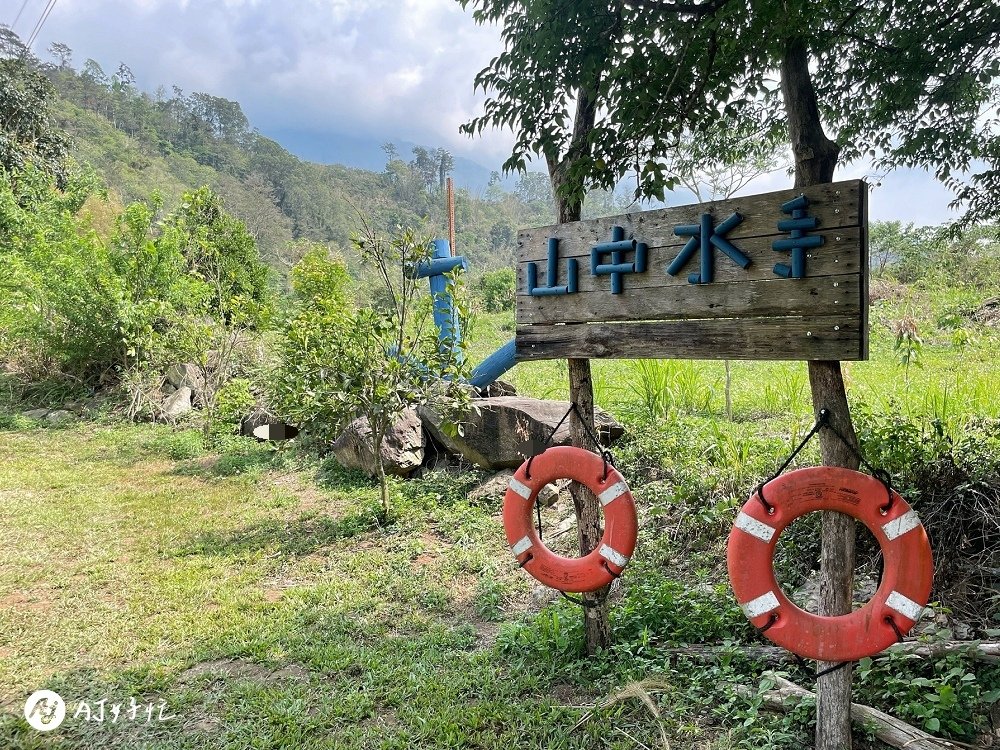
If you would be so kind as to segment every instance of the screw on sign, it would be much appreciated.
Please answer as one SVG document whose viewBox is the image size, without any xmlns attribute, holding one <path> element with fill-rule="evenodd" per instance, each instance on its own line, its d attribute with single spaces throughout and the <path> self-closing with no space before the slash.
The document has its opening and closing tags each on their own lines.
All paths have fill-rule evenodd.
<svg viewBox="0 0 1000 750">
<path fill-rule="evenodd" d="M 932 553 L 926 532 L 915 512 L 896 492 L 871 475 L 836 467 L 815 467 L 800 469 L 780 476 L 763 486 L 742 506 L 728 541 L 727 562 L 732 588 L 747 618 L 770 640 L 800 656 L 827 662 L 849 662 L 880 653 L 905 635 L 919 618 L 931 592 L 933 573 Z M 784 595 L 775 578 L 773 564 L 775 549 L 780 533 L 796 519 L 813 511 L 837 511 L 861 521 L 878 540 L 885 564 L 880 586 L 869 602 L 850 614 L 828 617 L 816 616 L 797 607 Z"/>
</svg>

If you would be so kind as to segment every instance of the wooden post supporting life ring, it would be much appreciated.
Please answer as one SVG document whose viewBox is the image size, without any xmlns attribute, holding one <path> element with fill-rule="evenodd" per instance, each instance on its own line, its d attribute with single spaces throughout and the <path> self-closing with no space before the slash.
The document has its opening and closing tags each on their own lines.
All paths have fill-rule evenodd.
<svg viewBox="0 0 1000 750">
<path fill-rule="evenodd" d="M 827 662 L 853 661 L 877 654 L 896 642 L 916 623 L 930 596 L 933 576 L 932 552 L 924 527 L 911 507 L 896 493 L 870 475 L 838 467 L 815 467 L 800 469 L 778 477 L 763 487 L 764 500 L 757 491 L 742 507 L 728 540 L 727 561 L 732 588 L 747 618 L 771 641 L 801 656 Z M 861 520 L 878 541 L 885 562 L 881 584 L 869 603 L 849 614 L 830 617 L 817 616 L 795 606 L 781 590 L 775 578 L 773 565 L 776 543 L 782 531 L 794 520 L 812 511 L 837 511 Z"/>
<path fill-rule="evenodd" d="M 622 475 L 595 453 L 571 446 L 554 446 L 520 466 L 511 480 L 503 504 L 503 521 L 508 541 L 521 567 L 543 584 L 565 592 L 585 593 L 598 590 L 620 575 L 634 551 L 637 535 L 637 517 L 633 497 Z M 533 524 L 532 513 L 538 492 L 551 481 L 568 478 L 585 486 L 600 500 L 604 514 L 604 530 L 601 542 L 590 554 L 579 558 L 570 558 L 557 555 L 544 546 Z"/>
</svg>

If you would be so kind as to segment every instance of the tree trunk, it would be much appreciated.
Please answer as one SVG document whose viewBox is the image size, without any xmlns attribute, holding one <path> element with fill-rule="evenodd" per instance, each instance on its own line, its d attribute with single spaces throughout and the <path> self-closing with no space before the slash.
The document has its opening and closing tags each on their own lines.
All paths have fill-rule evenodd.
<svg viewBox="0 0 1000 750">
<path fill-rule="evenodd" d="M 572 139 L 566 154 L 562 159 L 547 154 L 547 165 L 556 202 L 558 224 L 579 221 L 582 215 L 583 191 L 582 186 L 577 186 L 568 194 L 563 189 L 567 183 L 569 169 L 577 159 L 589 153 L 588 136 L 594 125 L 597 110 L 596 97 L 584 90 L 578 94 Z M 577 519 L 580 553 L 585 556 L 597 547 L 602 534 L 602 510 L 597 498 L 586 488 L 574 482 L 570 488 Z M 595 592 L 584 594 L 585 637 L 587 653 L 591 654 L 610 645 L 609 605 L 605 601 L 609 586 Z M 590 363 L 587 359 L 569 359 L 570 401 L 576 405 L 592 431 L 594 424 L 594 402 Z M 571 444 L 576 447 L 594 449 L 586 430 L 576 413 L 570 415 Z"/>
<path fill-rule="evenodd" d="M 382 512 L 383 517 L 382 522 L 387 523 L 389 519 L 389 497 L 387 479 L 384 468 L 384 464 L 381 451 L 385 436 L 386 428 L 381 428 L 378 432 L 373 432 L 373 456 L 375 463 L 380 484 Z"/>
<path fill-rule="evenodd" d="M 781 65 L 781 84 L 788 122 L 789 138 L 795 160 L 795 188 L 832 182 L 840 149 L 824 132 L 820 118 L 816 95 L 808 65 L 808 51 L 803 40 L 789 40 Z M 855 558 L 855 520 L 839 513 L 823 513 L 821 543 L 820 614 L 830 616 L 850 613 L 852 607 L 852 593 Z M 819 433 L 823 464 L 857 469 L 857 440 L 852 425 L 840 363 L 836 361 L 815 361 L 808 364 L 814 411 L 817 417 L 821 408 L 829 410 L 833 427 L 850 442 L 850 446 L 844 444 L 829 429 Z M 852 667 L 847 666 L 817 679 L 817 699 L 816 750 L 850 750 L 852 745 L 850 712 Z M 821 663 L 820 670 L 833 665 Z"/>
<path fill-rule="evenodd" d="M 575 412 L 570 417 L 571 445 L 595 449 L 587 432 L 588 428 L 594 432 L 594 409 L 590 362 L 586 359 L 569 359 L 569 373 L 571 401 L 577 405 L 580 414 L 586 422 L 586 427 Z M 589 554 L 599 545 L 602 533 L 602 510 L 597 498 L 583 485 L 573 482 L 570 489 L 576 511 L 579 543 L 581 556 Z M 585 638 L 587 653 L 591 654 L 610 645 L 609 605 L 606 600 L 610 585 L 595 592 L 584 595 Z"/>
</svg>

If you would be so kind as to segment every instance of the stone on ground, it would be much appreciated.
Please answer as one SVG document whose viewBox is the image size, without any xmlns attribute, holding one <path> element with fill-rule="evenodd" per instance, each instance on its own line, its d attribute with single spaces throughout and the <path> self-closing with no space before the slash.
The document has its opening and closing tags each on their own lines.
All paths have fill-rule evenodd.
<svg viewBox="0 0 1000 750">
<path fill-rule="evenodd" d="M 517 467 L 530 456 L 541 452 L 550 433 L 570 407 L 569 402 L 544 400 L 522 397 L 495 397 L 476 400 L 474 404 L 479 408 L 469 413 L 463 423 L 463 435 L 450 436 L 443 432 L 441 419 L 430 409 L 422 408 L 420 413 L 425 426 L 435 439 L 449 451 L 481 467 L 493 469 Z M 602 442 L 609 446 L 623 434 L 624 428 L 608 413 L 598 408 L 595 413 L 595 421 Z M 571 441 L 568 417 L 553 437 L 551 445 L 565 445 Z"/>
<path fill-rule="evenodd" d="M 166 379 L 170 385 L 177 389 L 186 387 L 197 393 L 204 389 L 205 381 L 200 368 L 196 365 L 191 363 L 179 363 L 170 366 L 167 370 L 165 374 Z"/>
<path fill-rule="evenodd" d="M 421 466 L 424 458 L 425 438 L 416 408 L 408 408 L 387 433 L 383 442 L 381 452 L 384 469 L 387 475 L 407 477 Z M 367 445 L 372 431 L 366 418 L 359 418 L 350 424 L 332 445 L 332 454 L 343 468 L 361 471 L 373 477 L 377 475 L 374 454 Z"/>
<path fill-rule="evenodd" d="M 192 404 L 192 388 L 185 386 L 181 386 L 162 403 L 161 411 L 164 417 L 170 419 L 175 419 L 191 411 L 193 407 Z"/>
</svg>

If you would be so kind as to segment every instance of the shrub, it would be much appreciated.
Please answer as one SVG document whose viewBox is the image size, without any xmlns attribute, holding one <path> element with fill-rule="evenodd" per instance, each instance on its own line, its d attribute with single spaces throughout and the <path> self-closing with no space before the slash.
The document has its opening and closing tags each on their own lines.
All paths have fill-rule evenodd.
<svg viewBox="0 0 1000 750">
<path fill-rule="evenodd" d="M 388 490 L 380 448 L 386 432 L 409 405 L 430 405 L 446 420 L 460 411 L 470 399 L 464 384 L 463 348 L 456 341 L 440 341 L 435 326 L 430 322 L 431 306 L 421 291 L 426 283 L 415 278 L 411 270 L 432 257 L 433 245 L 408 229 L 386 237 L 366 226 L 355 244 L 387 292 L 388 304 L 358 307 L 350 303 L 348 275 L 344 263 L 321 247 L 307 254 L 292 273 L 291 282 L 298 301 L 298 309 L 286 323 L 279 353 L 280 364 L 272 380 L 275 403 L 282 415 L 301 426 L 333 434 L 357 416 L 366 418 L 372 432 L 369 445 L 381 485 L 383 513 L 388 514 Z M 455 310 L 461 326 L 466 314 L 460 291 L 458 273 L 448 275 L 447 292 L 455 301 Z"/>
<path fill-rule="evenodd" d="M 516 274 L 513 268 L 503 268 L 483 273 L 477 282 L 476 289 L 485 311 L 495 313 L 513 310 L 516 302 Z"/>
</svg>

